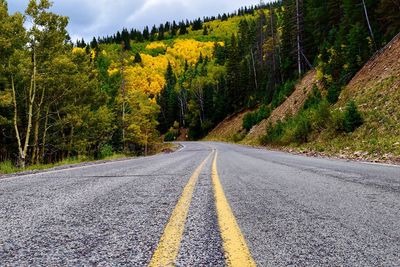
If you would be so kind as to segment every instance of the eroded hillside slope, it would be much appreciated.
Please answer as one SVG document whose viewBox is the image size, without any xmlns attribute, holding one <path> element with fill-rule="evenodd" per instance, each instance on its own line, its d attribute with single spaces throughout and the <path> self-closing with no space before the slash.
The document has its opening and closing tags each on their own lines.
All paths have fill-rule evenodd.
<svg viewBox="0 0 400 267">
<path fill-rule="evenodd" d="M 364 124 L 352 133 L 334 133 L 330 127 L 312 134 L 307 143 L 290 145 L 286 148 L 296 150 L 346 158 L 356 158 L 374 161 L 379 160 L 394 162 L 400 162 L 400 34 L 373 56 L 342 91 L 338 103 L 330 108 L 333 115 L 337 109 L 343 111 L 349 101 L 354 100 L 363 116 Z M 310 71 L 296 86 L 295 91 L 277 108 L 271 113 L 270 117 L 252 128 L 241 142 L 245 144 L 260 145 L 260 139 L 266 134 L 266 128 L 270 123 L 274 124 L 278 121 L 297 114 L 301 109 L 312 91 L 314 85 L 319 85 L 316 76 L 316 71 Z M 234 137 L 239 136 L 243 133 L 242 122 L 246 112 L 242 112 L 228 118 L 214 129 L 207 138 L 214 140 L 235 141 Z M 325 94 L 321 88 L 323 96 Z"/>
<path fill-rule="evenodd" d="M 340 136 L 328 142 L 326 135 L 322 134 L 315 144 L 310 144 L 310 146 L 324 144 L 330 145 L 326 150 L 348 155 L 351 150 L 355 158 L 361 155 L 365 158 L 372 160 L 378 158 L 396 161 L 400 160 L 400 34 L 384 48 L 380 51 L 361 69 L 344 89 L 340 97 L 337 107 L 342 109 L 349 100 L 353 99 L 357 103 L 364 118 L 364 125 L 353 133 L 348 135 Z"/>
<path fill-rule="evenodd" d="M 295 87 L 294 92 L 279 106 L 271 113 L 271 116 L 252 128 L 248 135 L 244 138 L 243 143 L 248 144 L 258 144 L 261 137 L 265 134 L 267 125 L 270 123 L 274 124 L 279 120 L 283 120 L 285 117 L 295 115 L 301 109 L 312 90 L 313 86 L 317 84 L 316 75 L 316 71 L 312 70 L 307 73 Z"/>
</svg>

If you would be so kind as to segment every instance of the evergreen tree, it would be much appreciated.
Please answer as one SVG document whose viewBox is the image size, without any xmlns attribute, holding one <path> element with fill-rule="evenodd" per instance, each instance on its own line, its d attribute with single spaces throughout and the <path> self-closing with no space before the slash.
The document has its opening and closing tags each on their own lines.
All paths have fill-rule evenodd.
<svg viewBox="0 0 400 267">
<path fill-rule="evenodd" d="M 241 75 L 240 62 L 241 62 L 238 44 L 237 43 L 237 39 L 235 35 L 232 35 L 230 44 L 228 49 L 228 53 L 226 66 L 227 72 L 227 85 L 229 89 L 227 97 L 229 112 L 237 111 L 241 106 L 243 100 L 241 97 L 242 90 L 239 83 Z"/>
<path fill-rule="evenodd" d="M 179 25 L 179 35 L 184 35 L 188 33 L 186 24 L 182 21 Z"/>
<path fill-rule="evenodd" d="M 400 32 L 400 5 L 398 1 L 388 0 L 380 0 L 377 9 L 376 7 L 377 19 L 380 23 L 380 27 L 379 25 L 380 30 L 383 34 L 386 42 L 391 40 L 394 36 Z"/>
<path fill-rule="evenodd" d="M 159 29 L 158 38 L 156 39 L 161 40 L 165 39 L 164 38 L 164 30 L 165 32 L 164 25 L 162 24 L 160 24 Z"/>
<path fill-rule="evenodd" d="M 96 38 L 94 36 L 90 44 L 90 47 L 95 50 L 98 49 L 98 43 Z"/>
<path fill-rule="evenodd" d="M 158 34 L 158 30 L 156 26 L 154 24 L 150 33 L 150 40 L 152 41 L 156 40 L 156 35 Z"/>
<path fill-rule="evenodd" d="M 204 36 L 208 35 L 208 30 L 206 26 L 204 26 L 203 29 L 203 34 Z"/>
<path fill-rule="evenodd" d="M 198 19 L 194 20 L 192 25 L 192 29 L 193 31 L 200 30 L 203 28 L 203 23 L 199 17 Z"/>
<path fill-rule="evenodd" d="M 123 49 L 127 51 L 131 50 L 130 40 L 130 36 L 128 30 L 124 28 L 121 35 L 121 39 L 122 39 L 121 43 L 123 47 Z"/>
<path fill-rule="evenodd" d="M 142 63 L 142 59 L 141 56 L 139 52 L 136 52 L 135 54 L 134 63 Z"/>
<path fill-rule="evenodd" d="M 143 34 L 143 38 L 144 40 L 148 40 L 150 39 L 150 35 L 148 26 L 146 26 L 143 31 L 143 32 L 142 36 Z"/>
<path fill-rule="evenodd" d="M 291 79 L 295 76 L 296 64 L 296 54 L 297 48 L 295 42 L 296 38 L 295 17 L 295 8 L 293 0 L 283 0 L 283 4 L 285 7 L 285 11 L 283 11 L 282 20 L 282 28 L 281 47 L 280 51 L 281 65 L 281 71 L 283 80 L 287 80 Z"/>
<path fill-rule="evenodd" d="M 355 130 L 363 124 L 363 119 L 359 111 L 358 110 L 356 105 L 354 101 L 351 101 L 347 104 L 344 116 L 343 125 L 345 131 L 349 133 L 354 131 Z"/>
<path fill-rule="evenodd" d="M 165 74 L 166 84 L 157 99 L 157 102 L 160 107 L 161 112 L 159 116 L 159 125 L 158 127 L 161 133 L 165 133 L 171 127 L 172 127 L 174 122 L 177 121 L 178 113 L 178 109 L 177 94 L 175 90 L 175 86 L 177 82 L 177 80 L 170 63 L 168 63 L 167 70 Z"/>
<path fill-rule="evenodd" d="M 171 34 L 172 38 L 174 36 L 176 36 L 178 28 L 179 28 L 175 21 L 174 20 L 171 28 Z"/>
</svg>

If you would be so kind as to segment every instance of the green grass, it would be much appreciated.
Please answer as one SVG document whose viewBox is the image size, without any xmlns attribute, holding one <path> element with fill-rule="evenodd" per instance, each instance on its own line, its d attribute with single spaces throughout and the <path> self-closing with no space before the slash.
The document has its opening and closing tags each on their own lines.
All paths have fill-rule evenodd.
<svg viewBox="0 0 400 267">
<path fill-rule="evenodd" d="M 18 171 L 18 169 L 14 167 L 11 161 L 6 161 L 4 162 L 0 162 L 0 174 L 5 174 L 14 173 Z"/>
<path fill-rule="evenodd" d="M 17 173 L 25 171 L 27 171 L 44 170 L 56 167 L 67 165 L 77 164 L 87 162 L 95 161 L 96 160 L 85 157 L 83 157 L 79 158 L 75 157 L 73 158 L 69 158 L 59 162 L 48 164 L 40 164 L 30 165 L 25 168 L 25 169 L 17 167 L 10 161 L 8 161 L 0 162 L 0 174 L 8 174 Z M 127 155 L 118 153 L 115 153 L 112 155 L 104 158 L 103 160 L 113 160 L 127 157 Z"/>
<path fill-rule="evenodd" d="M 87 162 L 95 162 L 96 160 L 92 158 L 88 158 L 84 156 L 78 157 L 69 158 L 59 162 L 50 164 L 44 164 L 28 165 L 25 169 L 16 167 L 11 161 L 6 161 L 0 162 L 0 175 L 16 173 L 27 171 L 44 170 L 56 167 L 67 165 L 77 164 Z M 175 151 L 177 147 L 177 144 L 167 143 L 159 143 L 149 150 L 149 155 L 152 155 L 160 153 L 168 149 L 171 151 Z M 124 158 L 131 157 L 133 156 L 121 153 L 112 153 L 112 155 L 106 156 L 100 160 L 106 160 L 106 161 L 119 159 Z"/>
</svg>

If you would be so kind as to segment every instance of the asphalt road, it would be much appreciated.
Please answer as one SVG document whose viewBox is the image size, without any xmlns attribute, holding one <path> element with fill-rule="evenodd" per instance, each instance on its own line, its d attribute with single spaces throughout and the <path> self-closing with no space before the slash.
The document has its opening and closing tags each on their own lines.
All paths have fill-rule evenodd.
<svg viewBox="0 0 400 267">
<path fill-rule="evenodd" d="M 184 148 L 174 153 L 30 175 L 0 179 L 0 266 L 133 266 L 162 265 L 156 258 L 163 253 L 173 259 L 171 264 L 179 266 L 235 266 L 233 250 L 249 258 L 249 264 L 236 264 L 240 266 L 251 265 L 252 260 L 259 266 L 400 266 L 400 167 L 313 158 L 219 143 L 199 143 L 184 143 Z M 231 243 L 241 237 L 245 240 L 241 247 Z M 231 207 L 224 210 L 224 198 Z M 224 193 L 219 192 L 217 188 L 219 181 Z"/>
</svg>

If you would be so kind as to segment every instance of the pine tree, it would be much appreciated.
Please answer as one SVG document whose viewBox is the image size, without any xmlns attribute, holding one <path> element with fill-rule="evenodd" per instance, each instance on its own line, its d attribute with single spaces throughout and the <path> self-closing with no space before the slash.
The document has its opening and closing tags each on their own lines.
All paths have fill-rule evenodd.
<svg viewBox="0 0 400 267">
<path fill-rule="evenodd" d="M 206 26 L 204 26 L 203 29 L 203 34 L 204 36 L 208 35 L 208 30 Z"/>
<path fill-rule="evenodd" d="M 164 31 L 165 31 L 163 23 L 162 25 L 161 23 L 159 27 L 158 38 L 156 39 L 161 40 L 165 39 L 164 38 Z"/>
<path fill-rule="evenodd" d="M 143 38 L 144 40 L 148 40 L 150 39 L 150 35 L 148 26 L 146 26 L 143 31 L 143 32 L 142 36 L 143 34 Z"/>
<path fill-rule="evenodd" d="M 297 50 L 295 43 L 296 38 L 295 27 L 296 23 L 295 22 L 296 15 L 295 14 L 295 8 L 293 0 L 283 0 L 283 4 L 285 7 L 285 11 L 283 11 L 282 24 L 281 51 L 280 49 L 281 67 L 282 76 L 283 80 L 289 80 L 294 76 L 294 72 L 296 68 L 297 57 L 295 53 Z"/>
<path fill-rule="evenodd" d="M 394 36 L 400 32 L 400 4 L 398 1 L 388 0 L 380 0 L 379 4 L 376 10 L 377 16 L 380 23 L 380 30 L 384 35 L 385 40 L 390 41 Z"/>
<path fill-rule="evenodd" d="M 142 63 L 142 59 L 141 56 L 139 52 L 136 52 L 135 54 L 134 63 Z"/>
<path fill-rule="evenodd" d="M 160 132 L 165 133 L 173 124 L 177 120 L 178 114 L 178 107 L 177 94 L 175 90 L 175 86 L 177 82 L 177 80 L 170 63 L 168 63 L 167 69 L 165 75 L 166 84 L 160 94 L 157 98 L 157 102 L 160 107 L 161 111 L 159 117 L 159 123 L 160 121 L 159 128 Z"/>
<path fill-rule="evenodd" d="M 98 49 L 98 43 L 96 38 L 94 36 L 90 44 L 90 47 L 94 50 Z"/>
<path fill-rule="evenodd" d="M 150 33 L 150 40 L 152 41 L 156 40 L 156 35 L 158 34 L 158 30 L 156 26 L 154 24 Z"/>
<path fill-rule="evenodd" d="M 182 21 L 179 26 L 179 35 L 184 35 L 188 33 L 186 24 Z"/>
<path fill-rule="evenodd" d="M 241 92 L 240 83 L 241 75 L 240 62 L 241 62 L 239 50 L 237 42 L 237 37 L 232 33 L 230 45 L 229 44 L 228 53 L 226 66 L 227 72 L 227 85 L 229 89 L 227 97 L 227 101 L 229 112 L 237 111 L 240 107 L 240 103 L 244 100 L 241 97 Z"/>
<path fill-rule="evenodd" d="M 363 119 L 359 111 L 358 110 L 356 105 L 354 101 L 349 101 L 346 107 L 343 123 L 344 130 L 349 133 L 354 131 L 355 130 L 363 124 Z"/>
</svg>

